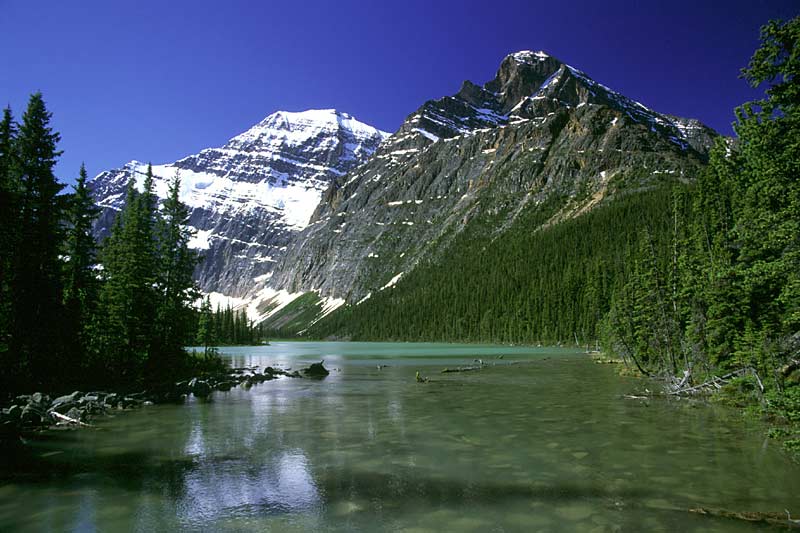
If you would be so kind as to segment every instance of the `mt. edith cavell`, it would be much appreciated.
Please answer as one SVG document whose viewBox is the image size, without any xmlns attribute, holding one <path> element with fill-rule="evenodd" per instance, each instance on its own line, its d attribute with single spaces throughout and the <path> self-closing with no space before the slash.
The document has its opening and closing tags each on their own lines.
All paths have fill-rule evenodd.
<svg viewBox="0 0 800 533">
<path fill-rule="evenodd" d="M 180 198 L 192 208 L 190 223 L 198 232 L 192 244 L 206 255 L 195 273 L 203 291 L 247 310 L 250 318 L 280 333 L 296 334 L 314 326 L 325 336 L 352 337 L 351 332 L 337 324 L 336 316 L 371 303 L 401 322 L 409 307 L 425 305 L 425 295 L 408 278 L 423 265 L 426 272 L 480 241 L 479 254 L 519 231 L 545 234 L 602 206 L 619 206 L 671 182 L 693 180 L 707 157 L 717 133 L 696 120 L 659 113 L 593 80 L 589 75 L 543 52 L 522 51 L 505 56 L 494 78 L 481 86 L 466 80 L 455 95 L 426 101 L 391 136 L 338 111 L 277 112 L 219 149 L 208 149 L 171 164 L 154 166 L 157 193 L 164 198 L 168 179 L 179 169 L 183 185 Z M 134 161 L 125 168 L 101 173 L 92 182 L 95 198 L 104 211 L 95 229 L 104 236 L 123 200 L 125 184 L 133 171 L 140 180 L 145 167 Z M 541 261 L 536 250 L 527 250 L 530 261 Z"/>
</svg>

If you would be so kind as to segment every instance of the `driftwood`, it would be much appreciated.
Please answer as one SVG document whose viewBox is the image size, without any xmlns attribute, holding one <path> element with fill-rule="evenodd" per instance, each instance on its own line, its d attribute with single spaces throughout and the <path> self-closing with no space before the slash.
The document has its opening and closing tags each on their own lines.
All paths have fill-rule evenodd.
<svg viewBox="0 0 800 533">
<path fill-rule="evenodd" d="M 74 424 L 84 427 L 93 427 L 92 425 L 88 424 L 76 419 L 67 416 L 59 413 L 55 411 L 51 411 L 50 414 L 56 418 L 63 421 Z"/>
<path fill-rule="evenodd" d="M 792 519 L 788 510 L 785 511 L 786 516 L 780 513 L 746 512 L 738 512 L 721 509 L 705 508 L 692 508 L 687 511 L 690 513 L 722 518 L 735 519 L 755 523 L 761 523 L 770 525 L 796 528 L 800 528 L 800 520 Z"/>
<path fill-rule="evenodd" d="M 690 394 L 702 392 L 710 392 L 718 390 L 728 383 L 731 379 L 745 375 L 750 374 L 754 376 L 762 393 L 764 392 L 764 386 L 756 371 L 750 367 L 746 367 L 727 374 L 723 376 L 715 376 L 703 383 L 693 386 L 686 386 L 690 374 L 686 371 L 683 378 L 679 383 L 673 385 L 673 390 L 667 392 L 668 395 L 675 395 Z"/>
<path fill-rule="evenodd" d="M 446 373 L 465 372 L 470 371 L 481 370 L 483 366 L 470 366 L 468 367 L 446 368 L 441 371 L 441 373 Z"/>
</svg>

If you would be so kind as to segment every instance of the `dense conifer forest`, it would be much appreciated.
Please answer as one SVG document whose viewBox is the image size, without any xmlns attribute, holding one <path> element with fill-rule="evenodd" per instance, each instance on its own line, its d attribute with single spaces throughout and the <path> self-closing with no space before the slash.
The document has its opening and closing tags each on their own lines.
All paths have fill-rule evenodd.
<svg viewBox="0 0 800 533">
<path fill-rule="evenodd" d="M 218 345 L 247 345 L 262 344 L 268 340 L 262 325 L 255 325 L 247 316 L 246 311 L 242 309 L 234 311 L 229 304 L 224 308 L 217 306 L 215 310 L 207 297 L 201 304 L 196 317 L 196 329 L 192 341 L 207 351 Z"/>
<path fill-rule="evenodd" d="M 176 174 L 167 198 L 160 207 L 152 190 L 152 172 L 148 170 L 140 193 L 131 180 L 124 209 L 118 214 L 110 238 L 99 248 L 90 231 L 98 212 L 89 193 L 85 168 L 81 168 L 73 192 L 60 195 L 63 187 L 52 172 L 60 153 L 57 147 L 61 136 L 50 127 L 51 116 L 40 93 L 32 94 L 20 124 L 15 121 L 11 109 L 5 108 L 0 128 L 0 316 L 0 389 L 5 395 L 37 389 L 64 391 L 80 386 L 134 388 L 143 382 L 158 383 L 183 374 L 198 364 L 183 348 L 194 329 L 195 314 L 191 305 L 199 296 L 191 276 L 199 256 L 188 248 L 187 209 L 179 200 L 180 177 Z"/>
</svg>

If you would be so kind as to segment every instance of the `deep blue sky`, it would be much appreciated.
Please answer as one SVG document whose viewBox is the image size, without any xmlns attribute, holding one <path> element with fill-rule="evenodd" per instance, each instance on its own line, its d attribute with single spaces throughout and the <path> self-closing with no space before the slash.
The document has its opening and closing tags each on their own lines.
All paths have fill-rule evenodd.
<svg viewBox="0 0 800 533">
<path fill-rule="evenodd" d="M 758 44 L 758 28 L 770 18 L 789 18 L 800 12 L 798 0 L 571 2 L 506 0 L 501 2 L 410 0 L 390 4 L 382 1 L 212 1 L 0 0 L 0 105 L 10 104 L 19 120 L 31 92 L 41 90 L 54 117 L 53 125 L 62 135 L 63 155 L 56 171 L 61 179 L 70 182 L 85 159 L 90 175 L 133 159 L 166 163 L 210 146 L 218 146 L 274 111 L 335 107 L 382 129 L 392 131 L 425 100 L 456 92 L 465 78 L 481 83 L 491 79 L 504 55 L 522 49 L 543 50 L 584 71 L 597 80 L 657 110 L 700 119 L 723 133 L 731 134 L 732 108 L 755 94 L 737 75 Z"/>
</svg>

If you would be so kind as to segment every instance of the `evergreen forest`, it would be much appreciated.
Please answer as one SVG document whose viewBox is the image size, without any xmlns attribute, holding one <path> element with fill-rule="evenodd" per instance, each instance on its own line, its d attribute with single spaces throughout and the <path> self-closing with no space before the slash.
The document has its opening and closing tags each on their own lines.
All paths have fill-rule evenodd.
<svg viewBox="0 0 800 533">
<path fill-rule="evenodd" d="M 92 225 L 99 212 L 89 192 L 85 168 L 81 168 L 72 193 L 64 193 L 54 174 L 60 136 L 50 125 L 51 117 L 40 92 L 32 95 L 20 122 L 15 121 L 11 108 L 5 108 L 0 126 L 0 324 L 0 388 L 6 395 L 34 390 L 67 391 L 79 387 L 113 387 L 129 391 L 145 382 L 156 385 L 186 374 L 203 362 L 187 354 L 183 346 L 194 336 L 197 318 L 192 305 L 200 295 L 191 276 L 199 257 L 188 247 L 187 210 L 179 199 L 180 177 L 174 176 L 167 199 L 160 205 L 154 194 L 151 168 L 144 177 L 141 192 L 132 179 L 128 185 L 125 206 L 116 218 L 110 237 L 99 247 L 92 234 Z"/>
<path fill-rule="evenodd" d="M 262 324 L 256 325 L 248 318 L 245 309 L 233 310 L 229 304 L 224 308 L 217 306 L 215 310 L 207 296 L 202 302 L 197 313 L 194 340 L 197 345 L 202 347 L 207 352 L 219 345 L 246 345 L 263 344 L 268 341 Z"/>
</svg>

